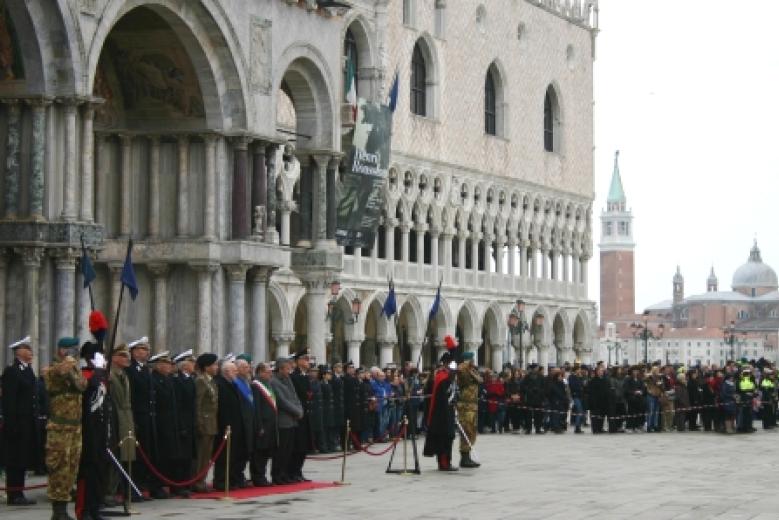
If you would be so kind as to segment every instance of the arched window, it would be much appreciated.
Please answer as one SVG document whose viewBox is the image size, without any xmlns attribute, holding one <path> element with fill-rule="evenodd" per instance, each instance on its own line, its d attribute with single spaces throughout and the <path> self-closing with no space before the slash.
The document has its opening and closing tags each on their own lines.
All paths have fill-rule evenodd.
<svg viewBox="0 0 779 520">
<path fill-rule="evenodd" d="M 427 66 L 426 61 L 419 43 L 416 43 L 413 50 L 411 66 L 411 83 L 410 87 L 411 99 L 411 110 L 414 115 L 427 116 L 426 104 L 427 72 Z"/>
<path fill-rule="evenodd" d="M 559 127 L 560 123 L 560 116 L 559 101 L 554 88 L 550 85 L 546 91 L 544 102 L 544 150 L 550 152 L 559 152 L 560 131 Z"/>
<path fill-rule="evenodd" d="M 350 87 L 349 83 L 353 74 L 354 76 L 355 90 L 359 95 L 359 87 L 357 79 L 359 68 L 358 48 L 356 39 L 351 29 L 347 29 L 344 44 L 344 56 L 346 65 L 344 71 L 344 96 L 349 91 Z"/>
<path fill-rule="evenodd" d="M 497 121 L 496 98 L 496 90 L 495 83 L 492 72 L 488 71 L 486 75 L 485 84 L 484 105 L 485 103 L 485 132 L 490 135 L 497 135 Z"/>
</svg>

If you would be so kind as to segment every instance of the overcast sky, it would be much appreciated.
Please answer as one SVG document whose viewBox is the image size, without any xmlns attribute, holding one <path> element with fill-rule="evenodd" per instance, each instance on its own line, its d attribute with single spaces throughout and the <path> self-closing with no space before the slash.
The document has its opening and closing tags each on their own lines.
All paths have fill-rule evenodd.
<svg viewBox="0 0 779 520">
<path fill-rule="evenodd" d="M 671 280 L 677 264 L 681 265 L 686 295 L 704 292 L 706 279 L 713 264 L 722 290 L 730 290 L 733 271 L 747 260 L 752 241 L 756 236 L 765 263 L 779 268 L 779 245 L 777 238 L 779 123 L 779 0 L 755 0 L 743 3 L 723 0 L 600 0 L 600 28 L 595 65 L 595 199 L 593 215 L 596 247 L 590 270 L 590 298 L 599 301 L 599 262 L 600 218 L 611 178 L 614 150 L 620 149 L 620 168 L 628 203 L 633 212 L 636 261 L 636 312 L 658 301 L 671 298 Z"/>
</svg>

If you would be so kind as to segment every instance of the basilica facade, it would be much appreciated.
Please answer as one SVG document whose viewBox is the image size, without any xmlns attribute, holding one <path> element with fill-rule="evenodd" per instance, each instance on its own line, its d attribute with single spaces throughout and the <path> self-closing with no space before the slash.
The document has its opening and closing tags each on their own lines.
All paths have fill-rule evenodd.
<svg viewBox="0 0 779 520">
<path fill-rule="evenodd" d="M 356 363 L 385 365 L 421 357 L 428 366 L 448 333 L 457 337 L 461 348 L 478 352 L 480 363 L 497 367 L 516 358 L 521 344 L 523 362 L 589 361 L 596 332 L 595 304 L 587 296 L 587 267 L 592 254 L 591 204 L 593 199 L 592 72 L 597 31 L 597 1 L 571 0 L 354 0 L 337 2 L 318 0 L 28 0 L 0 0 L 0 336 L 4 344 L 31 334 L 41 366 L 50 360 L 57 337 L 76 334 L 86 339 L 90 298 L 79 268 L 82 237 L 95 264 L 94 303 L 112 321 L 122 288 L 120 271 L 130 238 L 140 292 L 134 301 L 125 298 L 118 326 L 119 342 L 149 335 L 153 350 L 249 353 L 261 361 L 308 346 L 320 362 L 350 359 Z M 354 67 L 358 97 L 385 103 L 395 74 L 399 84 L 382 218 L 372 249 L 343 247 L 335 243 L 335 207 L 354 115 L 347 94 L 347 63 Z M 506 324 L 519 299 L 524 300 L 528 332 L 519 335 Z M 399 310 L 391 320 L 380 314 L 392 278 Z M 440 311 L 430 320 L 429 311 L 440 283 Z"/>
</svg>

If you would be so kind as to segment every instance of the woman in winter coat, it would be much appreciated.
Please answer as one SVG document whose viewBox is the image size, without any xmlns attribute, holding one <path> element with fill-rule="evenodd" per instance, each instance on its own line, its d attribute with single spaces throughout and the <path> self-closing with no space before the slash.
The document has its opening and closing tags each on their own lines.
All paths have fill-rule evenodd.
<svg viewBox="0 0 779 520">
<path fill-rule="evenodd" d="M 676 411 L 674 420 L 674 424 L 677 431 L 682 432 L 686 429 L 685 425 L 687 421 L 688 413 L 690 405 L 690 400 L 686 377 L 684 373 L 679 373 L 676 379 L 675 396 L 676 394 Z"/>
</svg>

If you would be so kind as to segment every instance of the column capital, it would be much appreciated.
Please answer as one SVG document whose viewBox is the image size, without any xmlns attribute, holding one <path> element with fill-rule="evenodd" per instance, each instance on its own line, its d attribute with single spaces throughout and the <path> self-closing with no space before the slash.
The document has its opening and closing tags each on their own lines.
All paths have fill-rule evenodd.
<svg viewBox="0 0 779 520">
<path fill-rule="evenodd" d="M 330 169 L 337 170 L 338 167 L 344 155 L 344 154 L 339 152 L 337 153 L 333 153 L 328 163 L 328 169 Z"/>
<path fill-rule="evenodd" d="M 67 115 L 73 114 L 74 116 L 78 108 L 78 107 L 84 103 L 84 99 L 77 97 L 66 97 L 62 98 L 57 98 L 56 102 L 62 105 L 65 109 Z"/>
<path fill-rule="evenodd" d="M 236 136 L 231 136 L 230 140 L 235 150 L 241 150 L 245 151 L 248 150 L 248 145 L 251 141 L 250 137 L 243 135 L 238 135 Z"/>
<path fill-rule="evenodd" d="M 435 225 L 431 225 L 433 226 L 430 226 L 429 231 L 431 235 L 432 238 L 436 238 L 436 240 L 441 233 L 441 228 Z"/>
<path fill-rule="evenodd" d="M 512 234 L 507 237 L 507 242 L 509 247 L 516 247 L 519 243 L 520 242 L 516 235 Z"/>
<path fill-rule="evenodd" d="M 301 281 L 306 290 L 307 293 L 320 294 L 329 292 L 331 283 L 335 277 L 324 277 L 321 276 L 317 277 L 304 277 Z"/>
<path fill-rule="evenodd" d="M 483 234 L 482 232 L 478 231 L 474 231 L 470 233 L 471 240 L 478 241 L 482 238 Z"/>
<path fill-rule="evenodd" d="M 228 275 L 231 282 L 238 282 L 245 281 L 247 272 L 250 266 L 246 264 L 226 264 L 223 266 Z"/>
<path fill-rule="evenodd" d="M 456 235 L 457 236 L 459 240 L 463 241 L 467 240 L 470 236 L 471 232 L 466 229 L 458 229 Z"/>
<path fill-rule="evenodd" d="M 253 283 L 258 284 L 264 284 L 268 282 L 271 277 L 273 272 L 275 269 L 274 267 L 264 266 L 259 266 L 252 269 L 250 273 L 251 279 Z"/>
<path fill-rule="evenodd" d="M 134 134 L 126 133 L 117 133 L 116 136 L 121 142 L 123 146 L 130 146 L 132 143 L 132 141 L 135 136 Z"/>
<path fill-rule="evenodd" d="M 281 333 L 272 335 L 273 340 L 279 343 L 284 343 L 288 344 L 293 342 L 295 338 L 295 333 Z"/>
<path fill-rule="evenodd" d="M 385 226 L 390 227 L 397 227 L 399 223 L 398 219 L 394 217 L 386 217 L 385 220 Z"/>
<path fill-rule="evenodd" d="M 496 237 L 493 233 L 487 232 L 483 232 L 482 234 L 484 241 L 490 243 L 494 241 Z"/>
<path fill-rule="evenodd" d="M 75 269 L 77 259 L 78 261 L 79 255 L 78 251 L 74 248 L 58 248 L 56 249 L 49 250 L 49 255 L 55 260 L 55 266 L 57 270 L 71 270 Z"/>
<path fill-rule="evenodd" d="M 188 264 L 190 268 L 194 271 L 198 273 L 208 273 L 212 274 L 217 271 L 220 267 L 218 263 L 212 262 L 197 262 Z"/>
<path fill-rule="evenodd" d="M 190 134 L 185 133 L 183 134 L 176 134 L 175 136 L 176 140 L 179 145 L 179 146 L 186 145 L 184 144 L 189 145 L 190 139 Z"/>
<path fill-rule="evenodd" d="M 499 234 L 494 237 L 495 242 L 499 245 L 499 246 L 505 244 L 507 240 L 507 236 L 503 234 Z"/>
<path fill-rule="evenodd" d="M 25 104 L 26 104 L 34 109 L 37 108 L 43 108 L 52 104 L 54 100 L 51 96 L 40 96 L 39 97 L 27 98 L 24 100 Z"/>
<path fill-rule="evenodd" d="M 426 233 L 429 227 L 426 223 L 416 223 L 414 226 L 415 231 L 418 233 Z"/>
<path fill-rule="evenodd" d="M 10 109 L 14 109 L 19 110 L 22 102 L 22 99 L 16 98 L 2 98 L 1 100 L 0 98 L 0 103 L 9 106 Z"/>
<path fill-rule="evenodd" d="M 400 228 L 402 233 L 406 234 L 410 232 L 413 227 L 413 222 L 404 221 L 400 223 Z"/>
<path fill-rule="evenodd" d="M 253 140 L 252 143 L 252 153 L 255 155 L 266 155 L 267 151 L 267 142 L 263 140 Z"/>
<path fill-rule="evenodd" d="M 219 134 L 212 132 L 205 132 L 198 134 L 205 144 L 209 146 L 214 145 L 220 136 Z"/>
<path fill-rule="evenodd" d="M 464 346 L 467 352 L 477 352 L 479 347 L 482 343 L 479 341 L 464 341 Z"/>
<path fill-rule="evenodd" d="M 25 248 L 14 248 L 14 253 L 22 257 L 23 264 L 27 267 L 40 267 L 40 264 L 45 252 L 45 248 L 35 247 L 27 247 Z"/>
<path fill-rule="evenodd" d="M 151 272 L 154 278 L 161 278 L 166 276 L 169 271 L 169 265 L 165 263 L 151 263 L 146 265 L 147 269 Z"/>
<path fill-rule="evenodd" d="M 120 261 L 111 261 L 113 262 L 108 262 L 107 265 L 112 275 L 118 277 L 121 272 L 123 268 L 123 263 Z"/>
<path fill-rule="evenodd" d="M 327 169 L 330 162 L 333 158 L 333 152 L 328 150 L 309 150 L 308 153 L 309 157 L 314 160 L 318 167 L 323 169 Z"/>
</svg>

